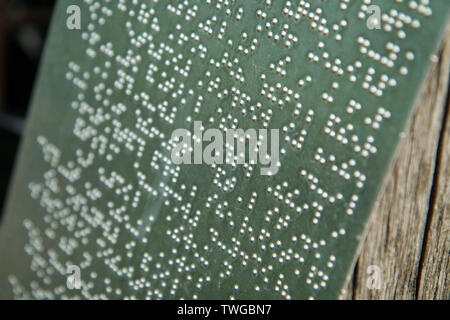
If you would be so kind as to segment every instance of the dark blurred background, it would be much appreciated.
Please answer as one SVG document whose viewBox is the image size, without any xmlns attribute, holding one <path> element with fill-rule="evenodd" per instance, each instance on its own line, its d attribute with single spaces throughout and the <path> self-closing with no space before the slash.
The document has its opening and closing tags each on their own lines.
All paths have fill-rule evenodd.
<svg viewBox="0 0 450 320">
<path fill-rule="evenodd" d="M 0 140 L 1 150 L 0 155 L 1 159 L 0 176 L 0 216 L 1 216 L 17 150 L 26 117 L 32 89 L 51 16 L 55 0 L 0 0 Z"/>
</svg>

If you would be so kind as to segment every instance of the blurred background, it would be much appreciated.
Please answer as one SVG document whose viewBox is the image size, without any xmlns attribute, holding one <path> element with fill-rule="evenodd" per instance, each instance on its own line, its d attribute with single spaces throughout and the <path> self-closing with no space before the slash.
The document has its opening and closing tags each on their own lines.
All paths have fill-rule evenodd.
<svg viewBox="0 0 450 320">
<path fill-rule="evenodd" d="M 18 146 L 25 122 L 27 111 L 38 66 L 55 0 L 0 0 L 0 147 L 1 166 L 0 171 L 0 215 L 2 214 L 7 190 Z"/>
</svg>

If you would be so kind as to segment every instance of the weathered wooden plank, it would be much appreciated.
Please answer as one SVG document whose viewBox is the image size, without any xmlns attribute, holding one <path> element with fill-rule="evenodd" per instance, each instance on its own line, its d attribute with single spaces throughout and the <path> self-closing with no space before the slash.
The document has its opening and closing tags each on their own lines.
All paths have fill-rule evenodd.
<svg viewBox="0 0 450 320">
<path fill-rule="evenodd" d="M 448 137 L 440 141 L 446 148 L 441 157 L 441 168 L 438 181 L 439 189 L 434 206 L 434 210 L 430 210 L 430 200 L 436 167 L 438 144 L 443 122 L 447 94 L 450 58 L 450 33 L 447 27 L 439 60 L 432 62 L 424 87 L 417 101 L 417 106 L 410 122 L 406 128 L 393 162 L 387 174 L 371 215 L 368 232 L 355 271 L 341 297 L 349 299 L 381 299 L 448 298 L 449 286 L 447 278 L 448 268 L 449 233 L 448 204 L 449 193 L 448 188 L 449 173 L 448 168 Z M 375 268 L 380 271 L 380 286 L 378 290 L 372 283 Z M 427 217 L 431 213 L 429 238 L 424 240 Z M 423 244 L 425 244 L 422 273 L 419 284 L 420 264 Z"/>
<path fill-rule="evenodd" d="M 418 294 L 418 299 L 450 299 L 450 283 L 449 279 L 450 271 L 449 259 L 450 243 L 450 214 L 449 209 L 450 189 L 449 185 L 450 169 L 450 119 L 448 111 L 449 105 L 448 103 L 446 117 L 440 141 L 440 147 L 438 155 L 433 196 L 433 205 L 428 217 L 429 221 L 423 248 L 422 267 L 419 275 Z"/>
</svg>

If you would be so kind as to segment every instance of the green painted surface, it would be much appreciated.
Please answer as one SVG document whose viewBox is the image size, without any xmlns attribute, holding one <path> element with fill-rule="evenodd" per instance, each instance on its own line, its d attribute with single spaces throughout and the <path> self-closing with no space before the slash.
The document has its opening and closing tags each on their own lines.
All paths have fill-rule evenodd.
<svg viewBox="0 0 450 320">
<path fill-rule="evenodd" d="M 66 25 L 68 1 L 58 1 L 40 71 L 30 113 L 0 231 L 0 298 L 186 298 L 280 299 L 337 298 L 351 265 L 372 205 L 442 31 L 448 15 L 448 1 L 346 1 L 185 1 L 86 1 L 81 2 L 81 30 L 68 30 Z M 275 176 L 260 176 L 260 165 L 176 165 L 171 162 L 171 133 L 178 128 L 192 129 L 197 119 L 207 128 L 280 129 L 280 168 Z M 66 285 L 68 264 L 81 267 L 82 289 L 70 290 Z M 381 6 L 381 30 L 367 28 L 368 4 Z"/>
</svg>

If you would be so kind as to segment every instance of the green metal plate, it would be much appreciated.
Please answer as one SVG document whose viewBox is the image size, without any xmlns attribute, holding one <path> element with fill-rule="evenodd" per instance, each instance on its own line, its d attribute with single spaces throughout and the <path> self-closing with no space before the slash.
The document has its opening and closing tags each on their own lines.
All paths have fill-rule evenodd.
<svg viewBox="0 0 450 320">
<path fill-rule="evenodd" d="M 449 1 L 383 1 L 229 1 L 104 1 L 80 0 L 81 30 L 69 30 L 66 25 L 70 1 L 60 0 L 56 8 L 32 102 L 32 106 L 0 230 L 0 298 L 58 299 L 62 298 L 117 299 L 131 298 L 198 299 L 280 299 L 337 298 L 349 273 L 373 203 L 386 170 L 448 16 Z M 195 120 L 207 128 L 280 129 L 280 166 L 276 175 L 260 175 L 261 165 L 197 164 L 175 165 L 171 160 L 171 133 L 178 128 L 193 130 Z M 67 288 L 67 267 L 73 265 L 80 267 L 81 290 Z M 369 28 L 376 14 L 379 7 L 381 29 Z"/>
</svg>

